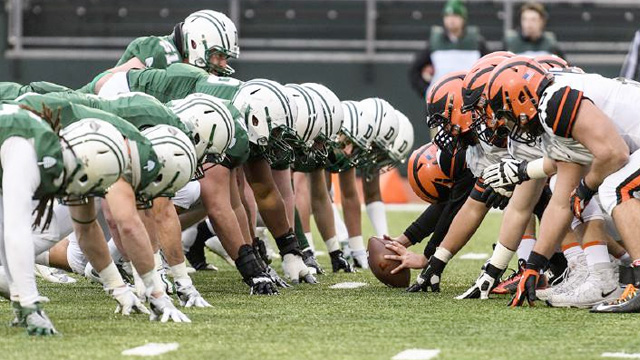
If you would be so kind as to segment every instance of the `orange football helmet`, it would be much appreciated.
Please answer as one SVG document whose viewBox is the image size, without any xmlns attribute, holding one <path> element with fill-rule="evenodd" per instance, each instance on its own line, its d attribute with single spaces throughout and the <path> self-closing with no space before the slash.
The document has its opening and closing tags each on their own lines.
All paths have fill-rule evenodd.
<svg viewBox="0 0 640 360">
<path fill-rule="evenodd" d="M 448 199 L 453 182 L 442 170 L 438 162 L 438 147 L 433 143 L 428 143 L 413 152 L 409 159 L 407 171 L 409 182 L 415 194 L 425 201 L 434 204 Z"/>
<path fill-rule="evenodd" d="M 534 60 L 538 62 L 541 65 L 547 70 L 554 68 L 563 69 L 569 68 L 570 66 L 568 62 L 562 58 L 556 55 L 551 54 L 549 55 L 541 55 L 534 57 Z"/>
<path fill-rule="evenodd" d="M 525 56 L 517 56 L 504 61 L 493 70 L 488 83 L 484 91 L 484 95 L 488 102 L 486 125 L 494 130 L 502 126 L 508 126 L 509 135 L 513 140 L 525 143 L 532 143 L 540 135 L 541 127 L 537 119 L 538 115 L 538 108 L 540 97 L 545 88 L 553 82 L 553 76 L 543 66 L 533 59 Z"/>
<path fill-rule="evenodd" d="M 471 114 L 462 112 L 463 101 L 462 96 L 463 80 L 466 74 L 463 70 L 449 73 L 445 75 L 431 85 L 426 97 L 427 107 L 427 125 L 432 128 L 441 127 L 433 141 L 443 150 L 453 153 L 462 143 L 457 139 L 461 134 L 466 133 L 471 127 L 472 121 Z"/>
</svg>

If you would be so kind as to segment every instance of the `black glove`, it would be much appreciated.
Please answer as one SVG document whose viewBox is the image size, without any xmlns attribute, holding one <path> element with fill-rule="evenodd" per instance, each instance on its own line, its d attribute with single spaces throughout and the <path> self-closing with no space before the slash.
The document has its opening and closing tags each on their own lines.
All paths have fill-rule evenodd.
<svg viewBox="0 0 640 360">
<path fill-rule="evenodd" d="M 308 248 L 308 250 L 303 251 L 302 256 L 304 262 L 307 267 L 313 268 L 316 270 L 317 274 L 324 274 L 324 271 L 317 261 L 312 250 Z"/>
<path fill-rule="evenodd" d="M 283 280 L 271 266 L 267 266 L 265 271 L 276 285 L 277 286 L 283 288 L 288 288 L 292 286 L 287 283 L 287 282 Z"/>
<path fill-rule="evenodd" d="M 432 256 L 429 260 L 428 266 L 422 270 L 421 274 L 417 278 L 415 283 L 405 290 L 408 292 L 417 292 L 422 291 L 427 292 L 430 287 L 432 292 L 440 292 L 440 283 L 442 271 L 447 264 L 442 261 L 434 256 Z"/>
<path fill-rule="evenodd" d="M 347 260 L 343 256 L 342 250 L 337 250 L 330 253 L 331 263 L 333 272 L 335 273 L 343 269 L 346 273 L 354 273 L 355 271 Z"/>
<path fill-rule="evenodd" d="M 490 186 L 485 189 L 483 196 L 484 201 L 487 208 L 497 208 L 503 210 L 507 206 L 514 189 L 516 185 L 513 185 L 497 190 Z"/>
<path fill-rule="evenodd" d="M 253 239 L 253 248 L 255 253 L 260 256 L 260 257 L 264 262 L 267 265 L 271 264 L 272 260 L 268 257 L 265 242 L 259 238 L 258 239 L 257 237 Z"/>
<path fill-rule="evenodd" d="M 246 282 L 250 288 L 250 295 L 277 295 L 278 291 L 273 281 L 269 275 L 263 272 L 246 280 Z"/>
</svg>

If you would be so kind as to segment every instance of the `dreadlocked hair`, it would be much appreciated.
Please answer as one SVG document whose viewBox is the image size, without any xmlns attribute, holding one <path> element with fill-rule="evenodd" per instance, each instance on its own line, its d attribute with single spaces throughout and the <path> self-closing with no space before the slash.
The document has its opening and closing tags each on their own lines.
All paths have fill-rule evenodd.
<svg viewBox="0 0 640 360">
<path fill-rule="evenodd" d="M 32 229 L 40 228 L 43 233 L 49 226 L 52 220 L 56 194 L 48 194 L 40 197 L 37 205 L 31 215 L 36 215 L 34 222 L 32 224 Z M 61 129 L 61 109 L 58 109 L 57 112 L 49 108 L 43 103 L 41 107 L 42 111 L 39 112 L 35 109 L 26 105 L 18 105 L 23 109 L 31 112 L 37 115 L 49 125 L 55 134 L 62 139 L 59 134 Z M 46 212 L 46 217 L 42 225 L 42 220 L 45 215 Z"/>
</svg>

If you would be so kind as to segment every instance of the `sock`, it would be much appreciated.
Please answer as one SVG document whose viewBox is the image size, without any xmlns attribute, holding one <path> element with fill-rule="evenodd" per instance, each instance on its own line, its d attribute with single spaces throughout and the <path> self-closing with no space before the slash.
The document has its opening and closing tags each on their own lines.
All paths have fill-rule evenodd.
<svg viewBox="0 0 640 360">
<path fill-rule="evenodd" d="M 297 241 L 300 248 L 301 249 L 305 249 L 309 247 L 308 240 L 305 235 L 304 230 L 303 231 L 301 220 L 298 212 L 296 208 L 294 215 L 294 230 Z"/>
<path fill-rule="evenodd" d="M 562 251 L 567 261 L 570 261 L 575 258 L 584 253 L 582 248 L 578 242 L 573 242 L 562 246 Z"/>
<path fill-rule="evenodd" d="M 388 233 L 388 228 L 386 215 L 385 210 L 385 204 L 381 201 L 375 201 L 366 205 L 366 211 L 371 222 L 375 232 L 377 236 L 382 236 Z"/>
<path fill-rule="evenodd" d="M 118 249 L 112 237 L 108 242 L 108 246 L 111 257 L 113 261 L 118 263 L 123 262 L 123 257 L 119 250 Z"/>
<path fill-rule="evenodd" d="M 98 273 L 103 284 L 105 290 L 118 288 L 119 287 L 126 286 L 114 262 L 112 260 L 107 267 Z"/>
<path fill-rule="evenodd" d="M 590 243 L 583 244 L 583 250 L 585 254 L 587 263 L 589 267 L 591 267 L 597 264 L 606 263 L 610 263 L 610 260 L 606 244 L 598 241 L 588 242 Z"/>
<path fill-rule="evenodd" d="M 352 252 L 360 252 L 365 251 L 364 243 L 363 241 L 363 237 L 361 236 L 356 236 L 348 239 L 349 246 Z"/>
<path fill-rule="evenodd" d="M 304 234 L 308 242 L 308 244 L 311 249 L 314 253 L 314 255 L 316 251 L 314 242 L 313 241 L 313 233 L 311 232 L 307 232 Z"/>
<path fill-rule="evenodd" d="M 325 241 L 325 242 L 327 249 L 328 252 L 331 253 L 335 251 L 340 250 L 340 248 L 337 236 L 335 236 L 331 238 Z"/>
<path fill-rule="evenodd" d="M 345 224 L 342 218 L 336 205 L 332 203 L 332 207 L 334 216 L 334 220 L 336 229 L 336 233 L 339 240 L 341 242 L 347 241 L 349 237 L 347 229 Z"/>
<path fill-rule="evenodd" d="M 517 249 L 517 254 L 519 259 L 524 259 L 525 261 L 529 259 L 528 258 L 534 247 L 536 242 L 536 238 L 534 236 L 528 235 L 524 235 Z"/>
<path fill-rule="evenodd" d="M 49 251 L 46 251 L 40 254 L 35 257 L 35 263 L 39 265 L 49 266 Z"/>
<path fill-rule="evenodd" d="M 620 264 L 624 266 L 628 266 L 632 263 L 630 255 L 625 251 L 624 253 L 619 256 L 615 257 L 622 263 Z"/>
<path fill-rule="evenodd" d="M 205 220 L 205 222 L 206 226 L 211 233 L 211 237 L 212 236 L 216 233 L 215 232 L 212 226 L 210 219 L 207 217 Z"/>
<path fill-rule="evenodd" d="M 172 276 L 175 282 L 176 281 L 180 281 L 183 285 L 187 283 L 187 282 L 191 282 L 191 279 L 188 274 L 187 271 L 186 263 L 184 261 L 179 264 L 170 267 Z"/>
<path fill-rule="evenodd" d="M 511 259 L 515 253 L 514 251 L 509 249 L 504 246 L 499 242 L 495 246 L 490 262 L 493 266 L 501 270 L 505 270 L 507 267 Z M 528 253 L 527 256 L 528 259 Z"/>
<path fill-rule="evenodd" d="M 448 262 L 453 256 L 453 254 L 445 248 L 439 246 L 433 256 L 445 263 L 449 263 Z"/>
<path fill-rule="evenodd" d="M 146 296 L 149 296 L 154 293 L 160 293 L 165 294 L 164 289 L 165 287 L 162 281 L 159 273 L 154 269 L 144 274 L 139 275 L 146 288 L 145 293 Z"/>
</svg>

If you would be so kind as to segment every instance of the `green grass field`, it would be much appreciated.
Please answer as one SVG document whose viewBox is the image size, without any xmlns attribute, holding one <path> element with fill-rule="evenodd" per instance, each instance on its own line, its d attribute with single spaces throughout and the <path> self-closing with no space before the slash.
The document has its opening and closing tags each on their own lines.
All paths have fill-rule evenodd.
<svg viewBox="0 0 640 360">
<path fill-rule="evenodd" d="M 640 343 L 633 328 L 639 323 L 637 315 L 607 315 L 591 314 L 586 311 L 547 308 L 540 303 L 536 308 L 511 309 L 506 306 L 508 297 L 499 297 L 486 301 L 472 300 L 458 301 L 452 298 L 464 291 L 477 275 L 483 260 L 453 259 L 444 274 L 443 292 L 439 294 L 425 293 L 409 294 L 400 289 L 390 289 L 381 284 L 368 272 L 319 276 L 320 285 L 303 285 L 282 291 L 280 296 L 268 297 L 248 296 L 248 288 L 240 280 L 236 271 L 217 257 L 211 259 L 221 270 L 216 273 L 197 273 L 194 277 L 195 284 L 214 308 L 185 310 L 193 324 L 150 323 L 144 314 L 126 318 L 112 313 L 116 305 L 95 285 L 82 280 L 73 285 L 40 284 L 41 293 L 52 300 L 45 308 L 62 336 L 44 339 L 29 338 L 22 329 L 9 328 L 11 314 L 9 302 L 0 303 L 0 359 L 107 359 L 122 358 L 121 351 L 150 342 L 179 343 L 180 349 L 154 358 L 163 359 L 390 359 L 398 353 L 409 348 L 440 349 L 439 359 L 600 359 L 603 352 L 640 352 Z M 491 214 L 469 245 L 461 252 L 489 253 L 500 223 L 500 214 Z M 418 213 L 397 212 L 388 214 L 391 231 L 397 235 Z M 346 281 L 366 282 L 366 287 L 347 290 L 329 289 L 331 285 Z M 330 269 L 329 257 L 318 258 L 325 267 Z M 365 219 L 365 235 L 372 233 Z"/>
</svg>

